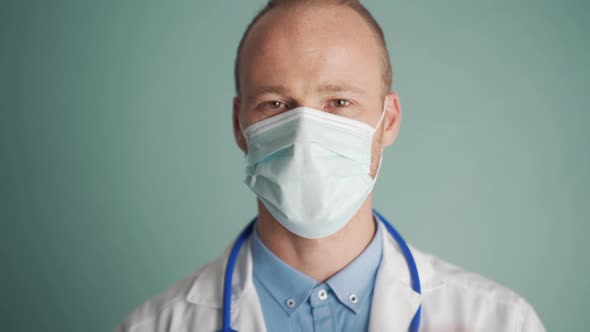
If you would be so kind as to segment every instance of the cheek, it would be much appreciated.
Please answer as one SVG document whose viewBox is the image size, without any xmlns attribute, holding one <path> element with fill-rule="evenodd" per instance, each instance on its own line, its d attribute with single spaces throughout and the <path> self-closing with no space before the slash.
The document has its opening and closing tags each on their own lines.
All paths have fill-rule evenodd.
<svg viewBox="0 0 590 332">
<path fill-rule="evenodd" d="M 242 109 L 240 112 L 239 116 L 239 120 L 242 130 L 255 123 L 261 120 L 257 117 L 257 113 L 253 111 L 251 111 L 247 109 Z"/>
</svg>

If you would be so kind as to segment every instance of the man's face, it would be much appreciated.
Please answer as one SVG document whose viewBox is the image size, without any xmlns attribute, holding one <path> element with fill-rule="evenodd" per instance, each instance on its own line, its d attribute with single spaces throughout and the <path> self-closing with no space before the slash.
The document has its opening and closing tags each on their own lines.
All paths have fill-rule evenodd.
<svg viewBox="0 0 590 332">
<path fill-rule="evenodd" d="M 376 127 L 383 109 L 387 89 L 384 88 L 382 54 L 375 34 L 361 16 L 348 7 L 335 5 L 321 6 L 313 5 L 273 8 L 253 26 L 244 43 L 239 65 L 240 93 L 234 100 L 234 129 L 238 145 L 246 152 L 246 145 L 240 129 L 277 114 L 302 105 L 363 122 Z M 374 136 L 371 171 L 371 176 L 375 174 L 383 145 L 391 144 L 397 133 L 400 115 L 399 105 L 395 93 L 389 93 L 386 117 Z"/>
</svg>

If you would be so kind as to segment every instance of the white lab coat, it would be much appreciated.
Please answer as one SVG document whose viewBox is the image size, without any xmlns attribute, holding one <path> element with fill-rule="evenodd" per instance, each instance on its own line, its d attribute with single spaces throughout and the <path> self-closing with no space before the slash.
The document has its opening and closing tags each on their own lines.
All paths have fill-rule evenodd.
<svg viewBox="0 0 590 332">
<path fill-rule="evenodd" d="M 476 274 L 466 272 L 431 255 L 426 254 L 410 246 L 419 271 L 422 287 L 422 295 L 412 290 L 406 262 L 395 241 L 383 227 L 383 258 L 377 273 L 368 332 L 406 332 L 418 306 L 422 305 L 421 332 L 541 332 L 545 329 L 531 306 L 514 292 Z M 133 311 L 115 331 L 119 332 L 212 332 L 220 330 L 222 317 L 222 300 L 223 278 L 229 247 L 223 255 L 177 283 L 160 295 L 146 302 Z M 232 290 L 232 328 L 241 332 L 266 332 L 262 311 L 252 279 L 252 262 L 250 242 L 246 241 L 240 252 L 234 272 Z"/>
</svg>

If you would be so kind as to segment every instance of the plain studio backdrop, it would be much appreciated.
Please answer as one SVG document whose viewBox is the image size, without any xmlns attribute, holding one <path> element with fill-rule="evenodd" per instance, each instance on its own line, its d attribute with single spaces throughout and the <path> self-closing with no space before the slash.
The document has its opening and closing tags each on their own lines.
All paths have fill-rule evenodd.
<svg viewBox="0 0 590 332">
<path fill-rule="evenodd" d="M 263 1 L 3 1 L 0 5 L 1 64 L 0 73 L 0 195 L 0 331 L 110 331 L 130 310 L 221 253 L 255 213 L 255 197 L 243 183 L 244 159 L 234 143 L 231 126 L 231 106 L 234 93 L 233 64 L 239 37 Z M 590 66 L 590 4 L 586 1 L 503 1 L 434 0 L 426 1 L 365 1 L 385 31 L 394 69 L 394 89 L 399 93 L 404 116 L 398 141 L 387 150 L 375 192 L 375 207 L 388 217 L 412 245 L 510 287 L 531 302 L 550 331 L 582 331 L 588 327 L 589 265 L 590 177 L 590 112 L 588 105 Z"/>
</svg>

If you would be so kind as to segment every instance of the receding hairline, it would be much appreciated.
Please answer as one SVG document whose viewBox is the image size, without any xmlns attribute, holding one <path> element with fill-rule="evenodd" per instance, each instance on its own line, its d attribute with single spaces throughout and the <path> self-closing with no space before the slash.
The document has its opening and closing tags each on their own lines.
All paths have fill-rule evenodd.
<svg viewBox="0 0 590 332">
<path fill-rule="evenodd" d="M 372 31 L 381 50 L 382 77 L 384 94 L 389 92 L 392 82 L 392 70 L 388 52 L 383 32 L 381 28 L 377 22 L 367 9 L 361 4 L 359 0 L 270 0 L 254 17 L 248 25 L 239 43 L 234 65 L 234 70 L 235 90 L 237 95 L 240 96 L 240 77 L 239 73 L 241 54 L 246 40 L 250 32 L 257 22 L 266 14 L 273 9 L 281 7 L 292 7 L 301 5 L 306 6 L 311 4 L 316 5 L 339 5 L 346 6 L 354 10 L 368 24 L 371 31 Z"/>
</svg>

